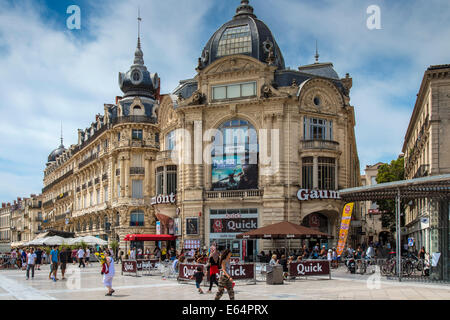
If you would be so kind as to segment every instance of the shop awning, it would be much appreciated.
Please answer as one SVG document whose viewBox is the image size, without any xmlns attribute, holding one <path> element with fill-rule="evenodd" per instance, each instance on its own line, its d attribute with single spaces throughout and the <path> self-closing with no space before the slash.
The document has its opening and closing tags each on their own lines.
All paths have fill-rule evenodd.
<svg viewBox="0 0 450 320">
<path fill-rule="evenodd" d="M 325 239 L 332 238 L 332 236 L 314 229 L 309 228 L 292 223 L 290 222 L 284 221 L 276 224 L 266 226 L 241 234 L 237 235 L 237 239 L 296 239 L 319 238 Z"/>
<path fill-rule="evenodd" d="M 177 237 L 172 235 L 161 235 L 143 234 L 128 234 L 124 239 L 124 241 L 172 241 L 176 240 Z"/>
</svg>

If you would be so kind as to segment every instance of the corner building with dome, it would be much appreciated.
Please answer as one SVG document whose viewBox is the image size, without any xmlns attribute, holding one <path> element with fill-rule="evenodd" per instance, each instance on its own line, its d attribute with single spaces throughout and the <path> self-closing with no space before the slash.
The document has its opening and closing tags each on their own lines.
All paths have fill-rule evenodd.
<svg viewBox="0 0 450 320">
<path fill-rule="evenodd" d="M 130 247 L 124 240 L 127 235 L 173 235 L 176 240 L 160 243 L 137 236 L 131 246 L 153 249 L 155 245 L 174 246 L 178 249 L 207 248 L 214 242 L 221 248 L 230 247 L 234 256 L 252 262 L 259 252 L 284 247 L 286 241 L 237 239 L 237 234 L 285 220 L 327 233 L 330 237 L 320 239 L 290 240 L 291 249 L 319 244 L 331 248 L 337 245 L 342 210 L 345 203 L 338 198 L 329 196 L 339 190 L 359 186 L 360 170 L 355 138 L 355 112 L 350 103 L 352 80 L 349 75 L 340 78 L 330 63 L 317 62 L 294 69 L 286 67 L 281 50 L 268 26 L 257 17 L 249 1 L 241 1 L 233 18 L 214 33 L 201 53 L 194 78 L 182 81 L 170 94 L 161 94 L 159 76 L 146 69 L 139 39 L 133 64 L 128 72 L 119 74 L 120 88 L 125 95 L 116 98 L 116 103 L 105 105 L 104 115 L 98 115 L 89 128 L 79 131 L 79 143 L 67 149 L 62 145 L 51 154 L 45 171 L 43 195 L 43 210 L 46 227 L 119 241 L 121 248 Z M 356 239 L 351 229 L 349 242 Z M 358 211 L 356 207 L 353 218 L 358 220 Z"/>
</svg>

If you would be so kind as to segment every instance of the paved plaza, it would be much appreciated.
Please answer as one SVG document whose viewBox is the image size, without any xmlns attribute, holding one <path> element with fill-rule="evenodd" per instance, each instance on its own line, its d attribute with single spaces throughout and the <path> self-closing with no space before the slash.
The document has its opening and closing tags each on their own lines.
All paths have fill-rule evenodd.
<svg viewBox="0 0 450 320">
<path fill-rule="evenodd" d="M 116 292 L 112 297 L 105 296 L 106 290 L 103 286 L 100 269 L 98 264 L 82 269 L 70 264 L 66 273 L 67 280 L 60 280 L 55 283 L 48 279 L 49 265 L 45 266 L 36 272 L 34 279 L 26 280 L 25 271 L 17 270 L 0 270 L 0 300 L 169 300 L 213 300 L 217 288 L 213 287 L 213 294 L 198 294 L 194 284 L 180 284 L 174 279 L 165 280 L 159 275 L 135 277 L 131 276 L 122 276 L 119 269 L 112 284 Z M 450 285 L 442 284 L 426 284 L 411 282 L 398 282 L 365 275 L 349 275 L 344 269 L 332 272 L 332 280 L 318 279 L 311 278 L 287 282 L 283 285 L 268 285 L 263 281 L 259 281 L 255 284 L 237 284 L 235 288 L 237 300 L 450 300 Z M 229 300 L 226 292 L 222 300 Z"/>
</svg>

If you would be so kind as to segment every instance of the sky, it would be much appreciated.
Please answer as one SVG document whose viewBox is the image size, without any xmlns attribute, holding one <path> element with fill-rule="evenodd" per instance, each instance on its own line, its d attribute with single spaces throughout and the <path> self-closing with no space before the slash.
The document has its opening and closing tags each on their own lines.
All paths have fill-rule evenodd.
<svg viewBox="0 0 450 320">
<path fill-rule="evenodd" d="M 89 127 L 98 113 L 103 114 L 104 103 L 114 103 L 115 97 L 121 95 L 118 83 L 118 72 L 127 72 L 132 63 L 137 40 L 137 13 L 139 7 L 142 19 L 141 39 L 146 67 L 161 76 L 163 93 L 172 92 L 180 80 L 192 78 L 204 45 L 216 30 L 233 17 L 240 0 L 128 0 L 69 1 L 31 0 L 0 0 L 0 202 L 11 202 L 17 198 L 40 193 L 43 186 L 43 172 L 49 153 L 59 146 L 62 124 L 65 147 L 77 143 L 77 129 Z M 362 174 L 366 165 L 392 161 L 401 153 L 405 134 L 425 70 L 431 65 L 450 64 L 450 0 L 250 0 L 256 15 L 269 26 L 281 49 L 287 66 L 293 69 L 314 62 L 316 39 L 319 47 L 320 62 L 332 62 L 341 78 L 348 72 L 352 78 L 351 103 L 355 108 L 356 120 L 355 132 Z M 72 15 L 66 11 L 70 5 L 79 5 L 81 15 L 80 30 L 67 28 L 67 19 Z M 371 4 L 380 7 L 381 29 L 370 30 L 366 24 L 371 15 L 366 11 Z"/>
</svg>

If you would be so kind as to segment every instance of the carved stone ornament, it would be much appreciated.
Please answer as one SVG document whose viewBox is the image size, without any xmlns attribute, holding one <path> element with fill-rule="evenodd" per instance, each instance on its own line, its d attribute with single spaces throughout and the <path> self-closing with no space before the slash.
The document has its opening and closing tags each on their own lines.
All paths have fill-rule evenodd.
<svg viewBox="0 0 450 320">
<path fill-rule="evenodd" d="M 192 98 L 192 104 L 190 105 L 199 105 L 204 103 L 205 99 L 205 95 L 201 93 L 201 92 L 197 90 L 193 95 Z"/>
<path fill-rule="evenodd" d="M 273 95 L 272 90 L 271 90 L 269 85 L 266 84 L 262 86 L 261 90 L 261 94 L 264 98 L 268 98 L 272 96 Z"/>
</svg>

